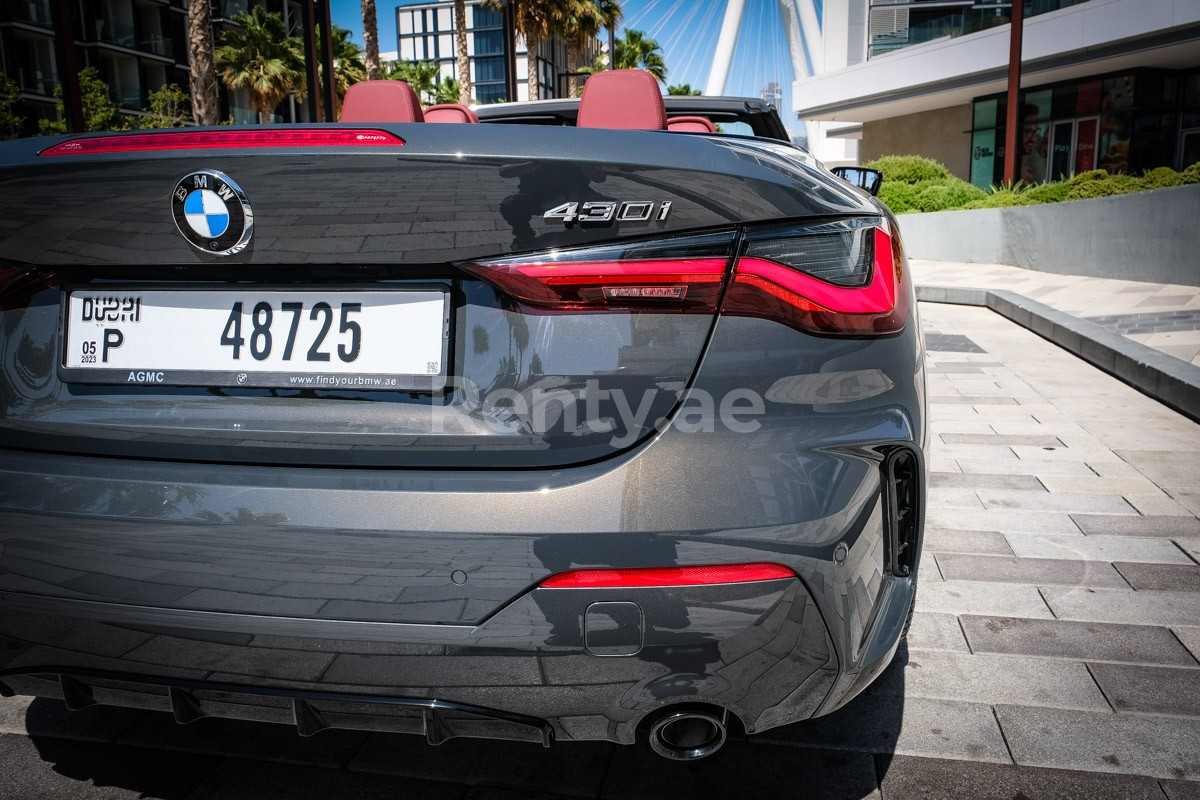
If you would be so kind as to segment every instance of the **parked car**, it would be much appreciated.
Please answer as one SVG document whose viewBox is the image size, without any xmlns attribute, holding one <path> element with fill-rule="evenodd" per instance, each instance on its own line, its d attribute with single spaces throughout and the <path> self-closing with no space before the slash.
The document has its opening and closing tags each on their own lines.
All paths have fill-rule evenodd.
<svg viewBox="0 0 1200 800">
<path fill-rule="evenodd" d="M 409 731 L 437 744 L 456 736 L 528 740 L 646 740 L 665 757 L 690 760 L 717 751 L 730 729 L 752 733 L 837 710 L 888 666 L 911 617 L 919 565 L 927 435 L 922 336 L 897 224 L 885 207 L 778 138 L 671 129 L 656 83 L 645 73 L 618 70 L 590 78 L 573 125 L 472 124 L 470 109 L 421 110 L 410 87 L 395 81 L 358 84 L 347 94 L 341 124 L 231 127 L 63 136 L 0 143 L 0 692 L 61 698 L 74 710 L 95 703 L 165 710 L 183 724 L 211 715 L 291 724 L 305 737 L 332 728 Z"/>
</svg>

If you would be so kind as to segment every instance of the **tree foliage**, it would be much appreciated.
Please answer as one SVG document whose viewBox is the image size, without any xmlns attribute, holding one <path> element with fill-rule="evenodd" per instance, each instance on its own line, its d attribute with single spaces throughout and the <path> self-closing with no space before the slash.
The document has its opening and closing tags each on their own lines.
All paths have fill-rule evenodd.
<svg viewBox="0 0 1200 800">
<path fill-rule="evenodd" d="M 157 128 L 182 127 L 193 121 L 191 108 L 188 95 L 182 88 L 175 84 L 169 83 L 150 93 L 149 98 L 149 107 L 146 109 L 149 127 Z"/>
<path fill-rule="evenodd" d="M 627 29 L 615 41 L 615 50 L 614 69 L 640 69 L 651 73 L 657 80 L 665 82 L 668 71 L 663 56 L 661 47 L 655 39 L 647 37 L 643 32 L 635 29 Z"/>
<path fill-rule="evenodd" d="M 436 85 L 433 95 L 434 103 L 460 103 L 461 89 L 459 82 L 454 77 L 447 77 L 440 83 Z"/>
<path fill-rule="evenodd" d="M 677 84 L 668 87 L 668 95 L 685 96 L 696 96 L 701 95 L 701 91 L 698 89 L 692 89 L 691 84 Z"/>
<path fill-rule="evenodd" d="M 125 130 L 130 127 L 130 118 L 119 110 L 112 100 L 109 87 L 94 67 L 89 66 L 80 70 L 78 77 L 85 132 L 114 131 Z M 39 120 L 39 132 L 44 135 L 61 134 L 67 133 L 62 87 L 60 83 L 55 89 L 57 119 L 52 120 L 46 119 Z"/>
<path fill-rule="evenodd" d="M 216 64 L 223 80 L 230 89 L 245 89 L 249 95 L 251 107 L 258 113 L 262 123 L 269 123 L 274 110 L 291 91 L 303 91 L 305 84 L 301 44 L 298 38 L 289 35 L 281 14 L 266 11 L 262 6 L 255 6 L 248 12 L 241 12 L 232 17 L 237 26 L 226 30 L 216 51 Z"/>
<path fill-rule="evenodd" d="M 18 84 L 7 76 L 4 72 L 0 72 L 0 140 L 15 138 L 21 135 L 24 123 L 24 119 L 15 112 L 14 108 L 19 98 L 20 88 Z"/>
<path fill-rule="evenodd" d="M 621 4 L 615 0 L 560 0 L 551 23 L 551 32 L 561 37 L 566 44 L 569 87 L 568 95 L 574 97 L 578 92 L 578 78 L 574 73 L 579 72 L 579 62 L 583 49 L 600 31 L 616 24 L 622 18 Z"/>
<path fill-rule="evenodd" d="M 558 14 L 561 0 L 484 0 L 484 5 L 493 9 L 503 11 L 507 4 L 512 13 L 514 26 L 524 39 L 529 56 L 527 60 L 528 69 L 527 76 L 529 100 L 541 99 L 540 80 L 536 55 L 542 42 L 551 35 L 554 29 L 554 22 Z"/>
<path fill-rule="evenodd" d="M 397 61 L 385 65 L 384 78 L 391 80 L 401 80 L 410 85 L 414 90 L 423 104 L 436 102 L 440 72 L 440 66 L 435 62 L 419 62 Z"/>
</svg>

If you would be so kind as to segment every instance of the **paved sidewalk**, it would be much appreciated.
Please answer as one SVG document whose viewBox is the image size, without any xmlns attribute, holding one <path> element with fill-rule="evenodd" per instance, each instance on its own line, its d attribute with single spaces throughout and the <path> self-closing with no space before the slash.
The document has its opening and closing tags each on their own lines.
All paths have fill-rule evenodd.
<svg viewBox="0 0 1200 800">
<path fill-rule="evenodd" d="M 1015 292 L 1069 314 L 1083 318 L 1180 359 L 1200 366 L 1200 287 L 1053 274 L 1003 265 L 914 260 L 911 265 L 918 284 L 937 286 L 955 286 L 1007 290 Z"/>
<path fill-rule="evenodd" d="M 162 713 L 95 708 L 68 714 L 59 701 L 0 700 L 0 798 L 138 798 L 334 800 L 338 798 L 446 798 L 500 800 L 565 798 L 834 798 L 892 800 L 954 798 L 1200 800 L 1200 426 L 986 308 L 921 304 L 928 344 L 931 423 L 929 508 L 917 610 L 907 649 L 865 694 L 832 716 L 732 742 L 717 757 L 690 764 L 669 764 L 640 747 L 564 743 L 547 750 L 526 744 L 459 740 L 431 749 L 419 737 L 331 730 L 303 740 L 287 727 L 209 719 L 181 728 Z"/>
</svg>

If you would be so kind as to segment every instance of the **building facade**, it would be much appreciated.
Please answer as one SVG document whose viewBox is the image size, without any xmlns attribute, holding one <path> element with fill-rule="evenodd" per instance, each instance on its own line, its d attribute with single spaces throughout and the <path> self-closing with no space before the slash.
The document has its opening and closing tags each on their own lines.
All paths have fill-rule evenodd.
<svg viewBox="0 0 1200 800">
<path fill-rule="evenodd" d="M 1163 0 L 1026 0 L 1020 96 L 1019 179 L 1031 184 L 1097 168 L 1136 174 L 1162 165 L 1180 169 L 1200 159 L 1200 2 L 1167 2 Z M 841 0 L 825 0 L 824 14 L 839 10 L 850 15 L 854 25 L 825 29 L 827 51 L 834 36 L 843 50 L 862 57 L 793 84 L 794 107 L 801 119 L 822 120 L 828 136 L 858 140 L 860 161 L 890 154 L 921 154 L 944 162 L 955 174 L 983 188 L 1002 181 L 1005 152 L 1006 84 L 1012 0 Z"/>
<path fill-rule="evenodd" d="M 470 64 L 473 101 L 480 104 L 516 100 L 529 100 L 528 79 L 528 55 L 523 38 L 517 35 L 515 58 L 510 59 L 507 52 L 504 13 L 474 0 L 466 3 L 467 48 Z M 441 79 L 457 77 L 454 0 L 431 2 L 396 7 L 398 59 L 406 61 L 429 61 L 439 64 Z M 567 69 L 566 46 L 559 38 L 551 38 L 542 42 L 536 55 L 541 99 L 565 96 L 568 90 L 563 75 Z M 580 67 L 592 64 L 600 51 L 600 43 L 594 40 L 581 56 Z M 517 97 L 509 98 L 509 65 L 515 65 Z"/>
<path fill-rule="evenodd" d="M 189 86 L 185 0 L 71 0 L 74 17 L 73 45 L 78 69 L 93 66 L 109 88 L 111 101 L 122 111 L 132 116 L 144 115 L 151 93 L 170 82 L 187 91 Z M 20 93 L 15 111 L 26 119 L 27 134 L 37 134 L 39 119 L 57 118 L 55 88 L 66 76 L 59 67 L 56 40 L 57 23 L 52 0 L 0 0 L 0 70 L 18 85 Z M 300 24 L 300 4 L 286 0 L 214 0 L 212 8 L 215 41 L 219 43 L 222 32 L 236 25 L 231 18 L 255 4 L 283 14 L 290 27 L 297 30 Z M 257 122 L 244 91 L 230 92 L 218 80 L 218 89 L 221 117 L 239 123 Z M 306 111 L 291 97 L 278 108 L 275 121 L 304 120 Z"/>
</svg>

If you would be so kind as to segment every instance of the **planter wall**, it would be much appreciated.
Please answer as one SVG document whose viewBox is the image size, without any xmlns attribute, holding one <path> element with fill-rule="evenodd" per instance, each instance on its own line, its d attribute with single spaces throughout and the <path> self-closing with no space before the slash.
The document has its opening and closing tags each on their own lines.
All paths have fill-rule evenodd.
<svg viewBox="0 0 1200 800">
<path fill-rule="evenodd" d="M 1018 207 L 905 214 L 898 216 L 906 252 L 910 258 L 1004 264 L 1048 272 L 1200 286 L 1200 183 L 1185 186 L 1097 199 Z"/>
</svg>

